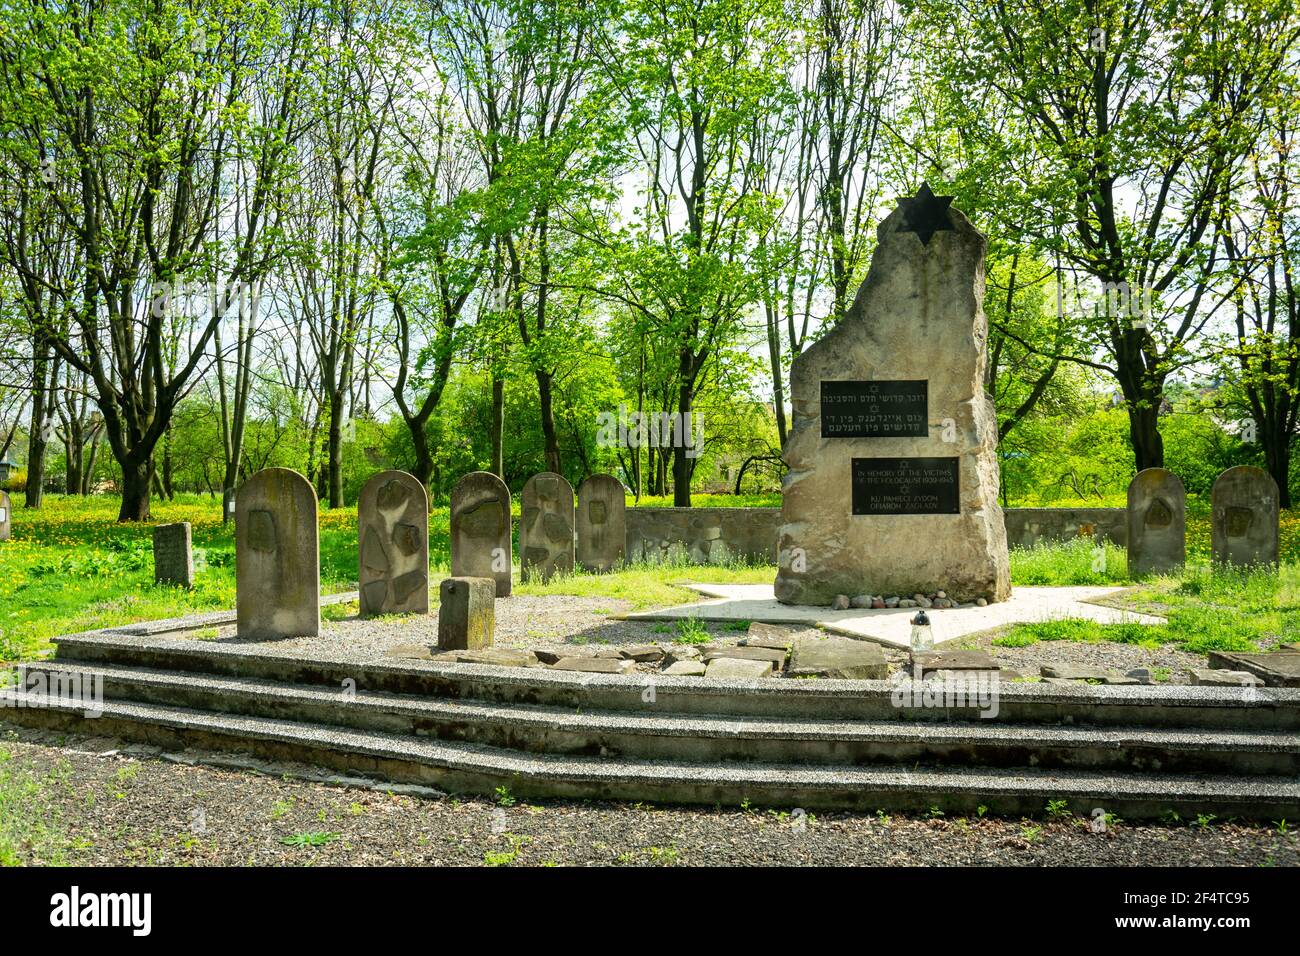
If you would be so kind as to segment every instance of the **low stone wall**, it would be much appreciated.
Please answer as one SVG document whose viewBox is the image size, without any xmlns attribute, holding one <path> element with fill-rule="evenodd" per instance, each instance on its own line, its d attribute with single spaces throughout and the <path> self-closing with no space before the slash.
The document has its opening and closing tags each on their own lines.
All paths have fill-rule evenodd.
<svg viewBox="0 0 1300 956">
<path fill-rule="evenodd" d="M 1017 508 L 1004 510 L 1008 543 L 1010 547 L 1030 548 L 1038 544 L 1071 540 L 1078 537 L 1090 537 L 1097 541 L 1108 540 L 1120 546 L 1127 545 L 1126 508 Z"/>
<path fill-rule="evenodd" d="M 627 560 L 658 562 L 669 558 L 695 564 L 723 563 L 734 560 L 756 563 L 774 563 L 781 519 L 781 509 L 773 507 L 743 508 L 659 508 L 629 507 L 626 512 Z M 1125 546 L 1127 533 L 1124 508 L 1024 508 L 1005 511 L 1008 542 L 1010 547 L 1031 547 L 1038 543 L 1069 540 L 1083 535 Z"/>
</svg>

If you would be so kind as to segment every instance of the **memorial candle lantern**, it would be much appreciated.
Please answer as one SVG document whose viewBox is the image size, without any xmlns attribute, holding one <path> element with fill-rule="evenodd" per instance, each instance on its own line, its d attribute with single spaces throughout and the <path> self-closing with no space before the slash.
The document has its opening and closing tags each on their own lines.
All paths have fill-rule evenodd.
<svg viewBox="0 0 1300 956">
<path fill-rule="evenodd" d="M 910 646 L 912 654 L 927 653 L 933 649 L 934 643 L 932 626 L 929 619 L 924 610 L 920 610 L 912 621 Z"/>
</svg>

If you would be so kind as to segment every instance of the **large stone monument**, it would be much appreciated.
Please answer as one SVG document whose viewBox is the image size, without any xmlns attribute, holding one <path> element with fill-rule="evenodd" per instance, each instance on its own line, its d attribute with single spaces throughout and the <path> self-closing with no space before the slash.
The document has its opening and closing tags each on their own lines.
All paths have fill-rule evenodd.
<svg viewBox="0 0 1300 956">
<path fill-rule="evenodd" d="M 1177 476 L 1164 468 L 1148 468 L 1138 473 L 1131 481 L 1128 490 L 1127 513 L 1127 561 L 1129 576 L 1169 573 L 1185 565 L 1185 487 Z"/>
<path fill-rule="evenodd" d="M 787 604 L 830 605 L 837 595 L 909 595 L 943 590 L 954 600 L 1007 600 L 1010 590 L 1006 531 L 998 497 L 997 427 L 994 406 L 985 389 L 987 323 L 982 309 L 986 241 L 963 214 L 924 185 L 915 197 L 906 199 L 878 226 L 878 242 L 869 271 L 846 318 L 793 361 L 790 383 L 794 420 L 782 454 L 789 468 L 784 484 L 775 597 Z"/>
<path fill-rule="evenodd" d="M 567 479 L 555 473 L 544 472 L 533 476 L 524 486 L 521 496 L 520 551 L 522 576 L 547 582 L 557 573 L 572 573 L 574 566 L 575 545 L 574 538 L 575 510 L 573 489 Z"/>
<path fill-rule="evenodd" d="M 236 501 L 236 578 L 237 628 L 240 638 L 267 639 L 319 635 L 320 623 L 319 537 L 316 493 L 308 480 L 293 470 L 272 467 L 256 473 L 238 489 Z"/>
<path fill-rule="evenodd" d="M 578 488 L 578 503 L 576 523 L 578 564 L 586 570 L 596 572 L 607 572 L 624 563 L 626 544 L 626 505 L 625 490 L 619 479 L 607 474 L 595 474 L 585 479 Z"/>
<path fill-rule="evenodd" d="M 511 520 L 511 495 L 503 481 L 493 473 L 480 471 L 466 474 L 453 490 L 450 505 L 450 528 L 451 574 L 456 577 L 490 577 L 495 580 L 495 597 L 507 597 L 511 592 L 512 537 Z"/>
<path fill-rule="evenodd" d="M 358 525 L 360 613 L 362 618 L 388 614 L 427 614 L 429 609 L 428 498 L 423 485 L 413 476 L 403 471 L 383 471 L 373 476 L 363 487 L 358 500 Z"/>
<path fill-rule="evenodd" d="M 1214 563 L 1244 567 L 1259 566 L 1277 566 L 1279 557 L 1279 493 L 1275 480 L 1263 469 L 1252 466 L 1238 466 L 1226 470 L 1217 478 L 1212 489 L 1212 523 L 1211 534 L 1212 556 Z"/>
<path fill-rule="evenodd" d="M 192 553 L 192 531 L 189 521 L 155 526 L 152 536 L 155 584 L 175 585 L 190 589 L 194 582 L 194 567 Z"/>
</svg>

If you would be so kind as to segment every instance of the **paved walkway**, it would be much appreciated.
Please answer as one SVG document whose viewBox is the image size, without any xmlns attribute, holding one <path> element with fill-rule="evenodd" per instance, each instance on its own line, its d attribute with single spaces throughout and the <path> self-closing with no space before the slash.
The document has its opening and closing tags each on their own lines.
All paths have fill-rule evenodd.
<svg viewBox="0 0 1300 956">
<path fill-rule="evenodd" d="M 825 607 L 791 606 L 777 602 L 771 585 L 687 584 L 682 585 L 703 594 L 708 600 L 662 609 L 625 615 L 629 620 L 673 620 L 691 616 L 710 621 L 743 620 L 821 628 L 828 631 L 899 647 L 910 645 L 910 622 L 917 609 L 853 609 L 837 612 Z M 1061 619 L 1086 619 L 1104 623 L 1134 622 L 1146 625 L 1164 624 L 1166 619 L 1091 603 L 1127 589 L 1118 587 L 1021 587 L 1015 587 L 1010 600 L 985 606 L 927 610 L 937 644 L 1007 625 Z"/>
</svg>

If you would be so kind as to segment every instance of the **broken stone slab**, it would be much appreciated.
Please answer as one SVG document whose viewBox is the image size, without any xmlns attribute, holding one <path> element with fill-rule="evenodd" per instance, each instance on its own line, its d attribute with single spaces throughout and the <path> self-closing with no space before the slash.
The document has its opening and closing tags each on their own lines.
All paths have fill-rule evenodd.
<svg viewBox="0 0 1300 956">
<path fill-rule="evenodd" d="M 685 661 L 694 661 L 698 660 L 702 657 L 702 653 L 699 648 L 693 645 L 676 645 L 665 650 L 664 659 L 670 663 L 675 663 Z"/>
<path fill-rule="evenodd" d="M 1188 669 L 1193 685 L 1202 686 L 1237 687 L 1248 686 L 1257 686 L 1262 682 L 1258 676 L 1250 672 L 1216 668 L 1212 669 Z"/>
<path fill-rule="evenodd" d="M 506 648 L 480 648 L 482 649 L 462 650 L 455 653 L 456 660 L 461 663 L 470 663 L 503 666 L 528 667 L 536 665 L 536 658 L 532 652 L 522 650 Z"/>
<path fill-rule="evenodd" d="M 435 651 L 428 645 L 413 644 L 411 645 L 397 645 L 388 649 L 385 656 L 394 658 L 430 660 L 435 659 Z"/>
<path fill-rule="evenodd" d="M 707 663 L 705 676 L 712 678 L 727 678 L 750 679 L 767 678 L 773 674 L 772 665 L 770 661 L 748 659 L 732 657 L 716 657 Z"/>
<path fill-rule="evenodd" d="M 747 635 L 738 642 L 741 646 L 762 647 L 783 650 L 790 650 L 794 637 L 793 632 L 786 628 L 759 622 L 754 622 L 750 624 Z"/>
<path fill-rule="evenodd" d="M 1300 687 L 1300 653 L 1290 652 L 1250 653 L 1211 651 L 1207 657 L 1210 668 L 1246 672 L 1256 675 L 1267 687 Z"/>
<path fill-rule="evenodd" d="M 789 676 L 815 676 L 846 679 L 885 679 L 888 675 L 888 665 L 882 649 L 875 643 L 840 637 L 809 637 L 799 638 L 795 643 L 788 670 Z"/>
<path fill-rule="evenodd" d="M 748 647 L 735 646 L 718 648 L 705 654 L 703 658 L 706 664 L 717 658 L 729 658 L 768 662 L 772 666 L 778 668 L 784 665 L 787 654 L 786 650 L 761 647 Z"/>
<path fill-rule="evenodd" d="M 704 676 L 707 670 L 706 665 L 699 661 L 693 660 L 680 660 L 673 663 L 663 670 L 663 674 L 675 676 Z"/>
<path fill-rule="evenodd" d="M 635 668 L 635 661 L 628 659 L 616 659 L 597 657 L 565 657 L 551 665 L 551 669 L 591 673 L 618 674 L 626 674 L 633 673 Z"/>
<path fill-rule="evenodd" d="M 1075 681 L 1093 680 L 1104 681 L 1109 677 L 1119 676 L 1115 671 L 1093 666 L 1069 664 L 1044 664 L 1041 669 L 1041 673 L 1044 679 L 1052 678 Z"/>
<path fill-rule="evenodd" d="M 956 650 L 921 654 L 913 656 L 913 667 L 920 665 L 922 673 L 939 670 L 999 670 L 1000 666 L 990 655 L 982 651 L 968 650 Z"/>
<path fill-rule="evenodd" d="M 661 661 L 664 656 L 664 649 L 656 645 L 640 645 L 620 649 L 620 655 L 624 658 L 638 662 L 651 663 Z"/>
</svg>

